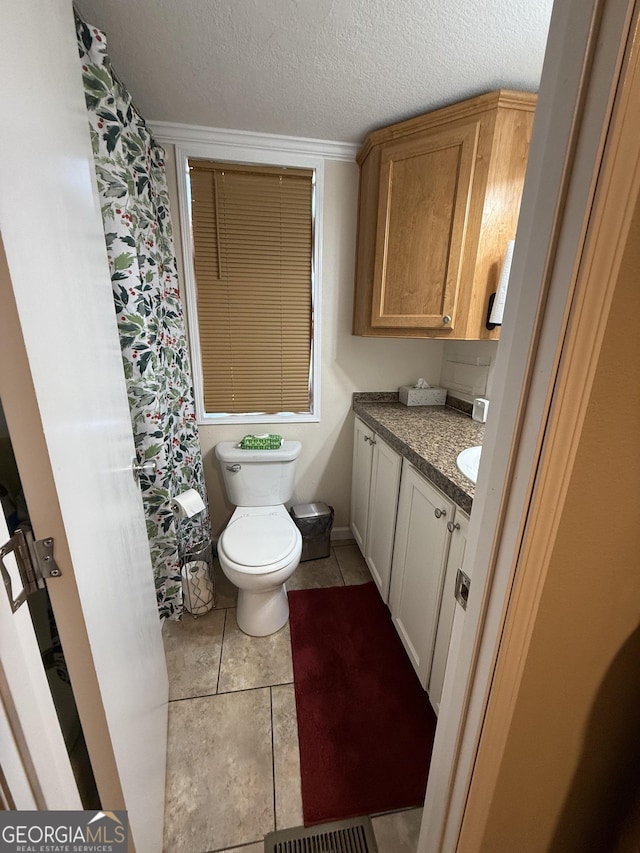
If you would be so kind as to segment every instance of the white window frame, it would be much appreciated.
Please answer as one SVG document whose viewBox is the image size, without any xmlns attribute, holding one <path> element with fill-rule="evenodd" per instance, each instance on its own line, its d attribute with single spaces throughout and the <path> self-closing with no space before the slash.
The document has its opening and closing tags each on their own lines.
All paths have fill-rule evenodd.
<svg viewBox="0 0 640 853">
<path fill-rule="evenodd" d="M 324 160 L 321 156 L 291 151 L 277 147 L 259 148 L 224 142 L 207 141 L 180 144 L 175 146 L 186 306 L 197 421 L 199 425 L 222 424 L 278 424 L 320 421 L 321 361 L 321 303 L 323 224 Z M 196 283 L 193 254 L 190 196 L 188 178 L 189 158 L 195 158 L 252 165 L 314 169 L 314 187 L 312 217 L 313 229 L 313 249 L 311 286 L 313 333 L 312 337 L 310 381 L 310 411 L 301 413 L 251 413 L 235 414 L 206 412 L 204 404 L 203 376 L 196 297 Z"/>
</svg>

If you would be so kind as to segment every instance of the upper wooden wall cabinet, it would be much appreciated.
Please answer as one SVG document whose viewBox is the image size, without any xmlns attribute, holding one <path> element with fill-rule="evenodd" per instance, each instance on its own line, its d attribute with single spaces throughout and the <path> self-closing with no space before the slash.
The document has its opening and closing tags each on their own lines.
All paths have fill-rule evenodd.
<svg viewBox="0 0 640 853">
<path fill-rule="evenodd" d="M 357 159 L 360 166 L 359 214 L 353 332 L 357 335 L 412 338 L 497 339 L 499 330 L 489 331 L 485 326 L 490 295 L 495 292 L 508 241 L 515 237 L 536 101 L 535 94 L 498 90 L 374 132 L 369 135 Z"/>
</svg>

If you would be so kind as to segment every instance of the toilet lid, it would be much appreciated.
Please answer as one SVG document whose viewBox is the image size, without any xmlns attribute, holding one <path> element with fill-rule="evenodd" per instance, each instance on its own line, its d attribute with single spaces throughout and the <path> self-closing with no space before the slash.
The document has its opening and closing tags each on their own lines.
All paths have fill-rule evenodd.
<svg viewBox="0 0 640 853">
<path fill-rule="evenodd" d="M 290 520 L 277 515 L 244 516 L 229 525 L 222 534 L 224 551 L 228 558 L 235 563 L 249 567 L 257 567 L 276 563 L 288 556 L 295 546 L 296 540 L 296 528 Z"/>
</svg>

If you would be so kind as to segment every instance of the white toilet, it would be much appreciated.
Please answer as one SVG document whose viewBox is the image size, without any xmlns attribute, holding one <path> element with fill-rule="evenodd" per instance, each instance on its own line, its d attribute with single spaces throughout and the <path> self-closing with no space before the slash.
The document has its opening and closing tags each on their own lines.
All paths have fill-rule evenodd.
<svg viewBox="0 0 640 853">
<path fill-rule="evenodd" d="M 217 544 L 218 557 L 224 574 L 238 588 L 237 621 L 242 631 L 253 636 L 265 636 L 277 631 L 287 623 L 289 607 L 284 585 L 299 564 L 302 548 L 302 536 L 283 504 L 292 498 L 296 463 L 301 450 L 301 442 L 285 440 L 279 450 L 242 450 L 235 441 L 216 444 L 215 453 L 220 462 L 227 495 L 236 508 L 227 526 L 220 535 Z"/>
</svg>

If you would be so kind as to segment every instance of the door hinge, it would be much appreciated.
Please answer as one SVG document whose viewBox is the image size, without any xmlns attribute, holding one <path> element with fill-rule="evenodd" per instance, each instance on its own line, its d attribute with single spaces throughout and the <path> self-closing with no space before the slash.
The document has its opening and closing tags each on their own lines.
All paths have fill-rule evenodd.
<svg viewBox="0 0 640 853">
<path fill-rule="evenodd" d="M 467 606 L 471 583 L 469 576 L 467 575 L 459 568 L 457 572 L 455 588 L 455 597 L 457 602 L 461 605 L 464 610 L 466 610 Z"/>
<path fill-rule="evenodd" d="M 28 596 L 45 586 L 44 579 L 51 577 L 58 577 L 62 574 L 53 557 L 54 538 L 34 540 L 31 531 L 19 528 L 14 534 L 0 549 L 0 572 L 13 614 L 27 600 Z M 22 584 L 22 589 L 16 598 L 13 597 L 12 581 L 8 570 L 4 563 L 4 558 L 13 551 L 16 563 Z"/>
</svg>

